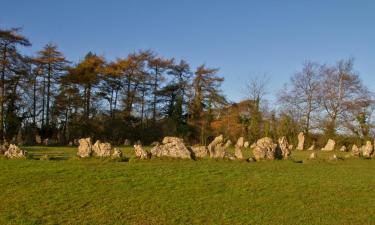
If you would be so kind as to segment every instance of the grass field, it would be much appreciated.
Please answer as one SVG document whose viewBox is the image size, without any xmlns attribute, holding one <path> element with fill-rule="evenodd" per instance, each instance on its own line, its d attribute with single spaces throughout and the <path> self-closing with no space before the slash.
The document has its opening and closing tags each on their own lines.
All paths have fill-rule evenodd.
<svg viewBox="0 0 375 225">
<path fill-rule="evenodd" d="M 132 148 L 123 148 L 124 155 L 130 160 L 116 161 L 97 159 L 78 159 L 74 157 L 77 148 L 57 147 L 28 147 L 27 150 L 32 154 L 34 159 L 24 160 L 10 160 L 0 159 L 0 224 L 136 224 L 295 224 L 375 224 L 375 159 L 369 160 L 353 158 L 335 161 L 326 160 L 334 153 L 319 153 L 320 160 L 306 160 L 311 152 L 294 152 L 292 160 L 253 162 L 202 159 L 198 161 L 165 159 L 154 159 L 143 161 L 132 158 Z M 48 154 L 51 160 L 38 160 L 38 156 Z"/>
</svg>

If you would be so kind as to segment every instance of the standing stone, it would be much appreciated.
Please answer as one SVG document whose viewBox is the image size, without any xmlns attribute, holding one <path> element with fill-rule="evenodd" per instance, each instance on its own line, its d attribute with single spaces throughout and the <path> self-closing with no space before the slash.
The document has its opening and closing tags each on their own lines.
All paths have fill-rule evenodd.
<svg viewBox="0 0 375 225">
<path fill-rule="evenodd" d="M 89 157 L 91 156 L 92 152 L 92 147 L 91 138 L 83 138 L 78 140 L 79 143 L 77 155 L 82 158 Z"/>
<path fill-rule="evenodd" d="M 118 148 L 114 148 L 112 154 L 111 153 L 111 158 L 121 158 L 122 157 L 122 153 Z"/>
<path fill-rule="evenodd" d="M 309 158 L 312 159 L 316 159 L 317 157 L 317 153 L 313 152 L 314 153 L 311 153 Z"/>
<path fill-rule="evenodd" d="M 244 139 L 245 138 L 241 137 L 237 140 L 236 146 L 240 147 L 244 147 Z"/>
<path fill-rule="evenodd" d="M 354 144 L 352 147 L 352 155 L 355 156 L 360 156 L 361 153 L 360 150 L 357 145 Z"/>
<path fill-rule="evenodd" d="M 267 137 L 260 139 L 256 142 L 256 145 L 253 150 L 253 154 L 256 160 L 264 159 L 268 159 L 272 160 L 275 159 L 275 153 L 277 145 L 273 143 L 272 139 Z"/>
<path fill-rule="evenodd" d="M 366 143 L 367 144 L 363 146 L 362 149 L 362 154 L 363 156 L 368 158 L 372 156 L 374 152 L 374 149 L 372 145 L 371 141 L 367 141 Z"/>
<path fill-rule="evenodd" d="M 37 134 L 36 136 L 35 134 L 35 140 L 36 144 L 41 144 L 42 142 L 41 136 Z"/>
<path fill-rule="evenodd" d="M 333 151 L 335 148 L 335 144 L 336 144 L 334 140 L 331 139 L 330 138 L 324 148 L 320 149 L 323 151 Z"/>
<path fill-rule="evenodd" d="M 124 146 L 130 146 L 131 145 L 131 141 L 129 139 L 125 139 L 124 144 Z"/>
<path fill-rule="evenodd" d="M 191 153 L 186 147 L 184 144 L 182 139 L 175 137 L 165 137 L 163 140 L 162 145 L 158 145 L 153 148 L 152 148 L 151 152 L 153 156 L 160 157 L 170 157 L 174 158 L 191 159 Z"/>
<path fill-rule="evenodd" d="M 281 151 L 281 153 L 279 157 L 281 158 L 285 158 L 285 159 L 289 157 L 291 153 L 291 150 L 289 148 L 289 144 L 286 137 L 285 136 L 280 138 L 279 137 L 278 142 L 279 146 L 278 146 Z"/>
<path fill-rule="evenodd" d="M 235 157 L 238 159 L 243 159 L 242 148 L 244 145 L 244 139 L 245 138 L 241 137 L 237 140 L 237 142 L 235 146 Z"/>
<path fill-rule="evenodd" d="M 193 146 L 190 148 L 195 158 L 202 158 L 207 157 L 209 153 L 208 154 L 208 150 L 206 146 Z"/>
<path fill-rule="evenodd" d="M 13 144 L 10 144 L 9 148 L 8 149 L 5 153 L 4 156 L 11 159 L 16 158 L 26 158 L 26 157 L 28 154 L 29 153 L 25 150 L 20 149 L 19 147 Z"/>
<path fill-rule="evenodd" d="M 208 146 L 208 151 L 211 158 L 227 158 L 232 160 L 236 158 L 225 150 L 227 149 L 226 148 L 224 144 L 224 140 L 223 135 L 218 135 Z"/>
<path fill-rule="evenodd" d="M 92 149 L 95 156 L 100 157 L 110 157 L 111 155 L 112 147 L 110 143 L 103 143 L 99 140 L 97 140 Z"/>
<path fill-rule="evenodd" d="M 248 147 L 250 146 L 248 141 L 247 140 L 244 144 L 245 149 L 246 148 L 250 148 Z"/>
<path fill-rule="evenodd" d="M 308 149 L 310 151 L 316 150 L 315 149 L 315 144 L 311 145 Z"/>
<path fill-rule="evenodd" d="M 136 157 L 140 159 L 148 159 L 149 157 L 149 156 L 148 152 L 143 149 L 142 146 L 143 145 L 134 145 L 135 153 Z"/>
<path fill-rule="evenodd" d="M 342 152 L 346 152 L 347 150 L 346 146 L 345 145 L 341 147 L 340 150 Z"/>
<path fill-rule="evenodd" d="M 304 150 L 304 147 L 305 137 L 303 132 L 300 132 L 298 135 L 298 141 L 297 150 Z"/>
<path fill-rule="evenodd" d="M 230 147 L 232 144 L 231 140 L 227 140 L 226 144 L 225 145 L 225 149 Z"/>
</svg>

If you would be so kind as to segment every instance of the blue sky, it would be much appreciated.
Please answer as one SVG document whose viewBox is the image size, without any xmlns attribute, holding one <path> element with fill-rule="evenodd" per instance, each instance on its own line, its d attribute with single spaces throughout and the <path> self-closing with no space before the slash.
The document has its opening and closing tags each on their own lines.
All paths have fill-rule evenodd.
<svg viewBox="0 0 375 225">
<path fill-rule="evenodd" d="M 42 0 L 1 0 L 0 27 L 23 27 L 23 32 L 34 44 L 25 52 L 30 53 L 35 52 L 48 42 L 56 43 L 70 61 L 77 61 L 90 51 L 103 55 L 109 59 L 125 56 L 129 53 L 141 49 L 151 49 L 166 57 L 175 57 L 179 59 L 185 59 L 194 66 L 204 63 L 208 66 L 220 68 L 220 74 L 225 77 L 224 92 L 230 100 L 238 101 L 244 97 L 245 83 L 253 76 L 261 76 L 265 74 L 269 77 L 269 98 L 273 99 L 275 95 L 289 79 L 291 75 L 301 69 L 302 62 L 311 60 L 322 63 L 333 63 L 340 59 L 354 57 L 356 69 L 364 82 L 371 90 L 375 92 L 375 1 L 369 0 L 310 0 L 291 0 L 235 1 L 223 0 L 219 1 L 209 0 L 147 0 L 101 0 L 66 0 L 62 1 Z"/>
</svg>

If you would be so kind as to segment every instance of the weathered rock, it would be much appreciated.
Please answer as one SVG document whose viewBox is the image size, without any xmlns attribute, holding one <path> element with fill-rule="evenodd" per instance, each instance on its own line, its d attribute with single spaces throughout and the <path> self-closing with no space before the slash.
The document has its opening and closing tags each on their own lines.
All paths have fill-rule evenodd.
<svg viewBox="0 0 375 225">
<path fill-rule="evenodd" d="M 352 147 L 352 155 L 355 156 L 360 156 L 361 154 L 361 152 L 357 145 L 354 144 Z"/>
<path fill-rule="evenodd" d="M 42 139 L 40 135 L 36 134 L 38 135 L 35 135 L 35 140 L 36 144 L 41 144 L 42 143 Z"/>
<path fill-rule="evenodd" d="M 244 139 L 245 138 L 241 137 L 237 140 L 236 146 L 240 147 L 244 147 Z"/>
<path fill-rule="evenodd" d="M 111 156 L 111 158 L 121 158 L 122 157 L 122 153 L 118 148 L 114 148 L 112 151 Z"/>
<path fill-rule="evenodd" d="M 241 147 L 237 146 L 235 146 L 235 157 L 238 159 L 243 159 L 243 155 L 242 152 Z"/>
<path fill-rule="evenodd" d="M 289 144 L 286 137 L 285 136 L 278 139 L 278 141 L 279 147 L 281 151 L 281 154 L 279 154 L 279 157 L 284 158 L 288 158 L 290 156 L 291 152 L 291 150 L 289 148 Z"/>
<path fill-rule="evenodd" d="M 304 147 L 305 137 L 303 132 L 300 132 L 298 135 L 298 141 L 297 150 L 304 150 Z"/>
<path fill-rule="evenodd" d="M 208 150 L 206 146 L 193 146 L 190 148 L 195 158 L 200 158 L 207 157 L 209 153 L 208 154 Z"/>
<path fill-rule="evenodd" d="M 152 146 L 156 146 L 160 144 L 159 142 L 155 141 L 150 144 Z"/>
<path fill-rule="evenodd" d="M 20 149 L 19 147 L 13 144 L 10 144 L 10 145 L 7 151 L 4 153 L 5 157 L 12 159 L 15 158 L 26 158 L 28 154 L 29 153 L 25 150 Z"/>
<path fill-rule="evenodd" d="M 317 153 L 314 152 L 310 154 L 309 158 L 312 159 L 316 159 L 317 157 Z"/>
<path fill-rule="evenodd" d="M 293 150 L 294 146 L 293 144 L 290 144 L 288 148 L 291 150 Z"/>
<path fill-rule="evenodd" d="M 330 138 L 324 148 L 320 149 L 323 151 L 333 151 L 335 148 L 335 144 L 336 144 L 334 140 L 331 139 Z"/>
<path fill-rule="evenodd" d="M 110 157 L 111 155 L 111 153 L 112 147 L 110 143 L 103 143 L 99 140 L 97 140 L 92 148 L 93 150 L 93 154 L 98 157 Z"/>
<path fill-rule="evenodd" d="M 158 145 L 153 148 L 152 148 L 151 152 L 153 156 L 160 157 L 169 157 L 176 158 L 191 159 L 191 153 L 186 147 L 184 144 L 182 139 L 175 137 L 165 137 L 163 140 L 162 145 Z"/>
<path fill-rule="evenodd" d="M 315 144 L 311 145 L 308 149 L 310 151 L 316 150 L 315 149 Z"/>
<path fill-rule="evenodd" d="M 247 140 L 244 144 L 245 149 L 246 148 L 249 148 L 250 145 L 248 141 Z"/>
<path fill-rule="evenodd" d="M 92 152 L 92 147 L 91 138 L 83 138 L 78 140 L 79 143 L 77 155 L 82 158 L 89 157 L 91 156 Z"/>
<path fill-rule="evenodd" d="M 227 140 L 226 144 L 225 145 L 225 149 L 230 147 L 232 144 L 231 140 Z"/>
<path fill-rule="evenodd" d="M 223 135 L 219 135 L 208 145 L 208 149 L 210 157 L 213 158 L 227 158 L 232 160 L 236 158 L 231 154 L 226 151 L 226 148 L 223 142 L 224 142 L 224 140 Z"/>
<path fill-rule="evenodd" d="M 124 146 L 130 146 L 131 145 L 131 141 L 129 139 L 125 139 L 124 144 Z"/>
<path fill-rule="evenodd" d="M 253 149 L 253 154 L 256 160 L 264 159 L 268 159 L 272 160 L 275 159 L 275 154 L 277 145 L 273 143 L 272 139 L 270 138 L 267 137 L 260 139 L 256 142 L 256 146 Z"/>
<path fill-rule="evenodd" d="M 341 152 L 346 152 L 347 150 L 346 146 L 342 146 L 340 149 Z"/>
<path fill-rule="evenodd" d="M 374 149 L 372 145 L 371 141 L 367 141 L 366 144 L 367 145 L 362 146 L 362 153 L 363 157 L 367 157 L 368 158 L 372 156 L 374 152 Z"/>
<path fill-rule="evenodd" d="M 142 145 L 134 145 L 135 153 L 136 157 L 140 159 L 148 159 L 149 157 L 149 153 L 142 148 Z"/>
</svg>

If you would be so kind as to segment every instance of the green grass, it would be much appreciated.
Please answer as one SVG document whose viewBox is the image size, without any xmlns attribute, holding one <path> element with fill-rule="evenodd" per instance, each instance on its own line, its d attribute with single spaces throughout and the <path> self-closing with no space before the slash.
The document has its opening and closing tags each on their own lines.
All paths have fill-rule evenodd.
<svg viewBox="0 0 375 225">
<path fill-rule="evenodd" d="M 375 224 L 375 160 L 369 160 L 352 158 L 338 161 L 325 160 L 334 153 L 318 153 L 321 160 L 306 160 L 311 152 L 294 152 L 293 160 L 254 162 L 203 159 L 197 161 L 165 159 L 155 159 L 140 161 L 132 158 L 132 148 L 122 148 L 125 156 L 131 160 L 119 161 L 96 159 L 78 159 L 74 157 L 76 149 L 67 147 L 28 147 L 27 150 L 32 154 L 34 159 L 24 160 L 10 160 L 0 159 L 0 224 L 143 224 L 293 224 Z M 36 158 L 47 153 L 53 160 L 41 161 Z"/>
</svg>

